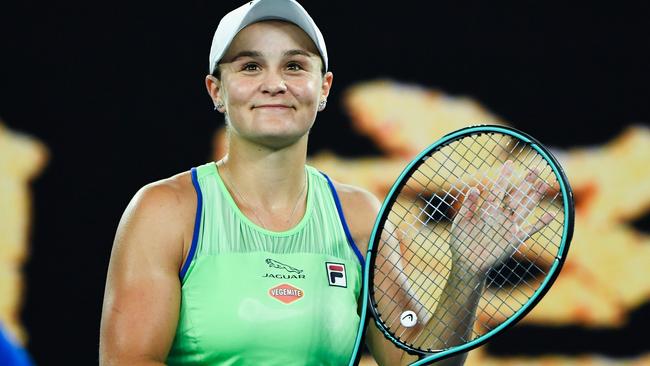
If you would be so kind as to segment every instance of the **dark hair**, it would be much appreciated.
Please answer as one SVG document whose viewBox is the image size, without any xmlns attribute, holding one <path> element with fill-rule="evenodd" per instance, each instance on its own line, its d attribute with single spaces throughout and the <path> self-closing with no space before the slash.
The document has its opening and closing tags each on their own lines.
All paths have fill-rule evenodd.
<svg viewBox="0 0 650 366">
<path fill-rule="evenodd" d="M 211 75 L 218 79 L 219 80 L 221 80 L 221 74 L 220 69 L 218 64 L 215 68 L 214 72 Z"/>
</svg>

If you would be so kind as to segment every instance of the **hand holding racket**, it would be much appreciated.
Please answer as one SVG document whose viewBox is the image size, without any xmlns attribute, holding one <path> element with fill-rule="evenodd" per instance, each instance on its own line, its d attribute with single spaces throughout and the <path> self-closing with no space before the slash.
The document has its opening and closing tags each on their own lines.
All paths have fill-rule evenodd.
<svg viewBox="0 0 650 366">
<path fill-rule="evenodd" d="M 397 346 L 421 359 L 412 365 L 424 365 L 475 348 L 520 319 L 540 300 L 558 274 L 567 252 L 573 229 L 573 203 L 571 189 L 561 167 L 546 148 L 525 133 L 501 126 L 477 126 L 463 129 L 447 135 L 417 156 L 407 167 L 392 188 L 383 204 L 374 227 L 366 258 L 362 319 L 366 319 L 368 309 L 382 333 Z M 361 323 L 351 364 L 358 358 L 362 332 L 366 325 Z"/>
</svg>

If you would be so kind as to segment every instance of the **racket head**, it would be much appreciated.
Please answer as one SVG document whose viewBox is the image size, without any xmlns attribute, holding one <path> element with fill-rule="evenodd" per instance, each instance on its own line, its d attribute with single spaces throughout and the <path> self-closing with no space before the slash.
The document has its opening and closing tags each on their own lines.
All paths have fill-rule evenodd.
<svg viewBox="0 0 650 366">
<path fill-rule="evenodd" d="M 421 357 L 414 365 L 426 364 L 464 352 L 479 346 L 518 322 L 539 302 L 557 277 L 567 254 L 573 233 L 574 219 L 573 195 L 564 171 L 552 153 L 531 136 L 510 127 L 490 125 L 482 125 L 469 127 L 450 133 L 431 145 L 410 162 L 392 187 L 383 203 L 375 223 L 369 244 L 364 271 L 363 302 L 361 310 L 361 320 L 353 354 L 350 365 L 357 362 L 360 356 L 359 350 L 369 317 L 372 316 L 381 332 L 397 346 L 410 353 Z M 495 136 L 507 139 L 510 145 L 515 141 L 519 156 L 525 151 L 528 156 L 534 155 L 537 163 L 544 162 L 544 170 L 539 176 L 546 173 L 545 181 L 550 180 L 556 193 L 554 202 L 547 205 L 547 210 L 551 205 L 558 210 L 552 222 L 555 227 L 554 237 L 545 239 L 553 242 L 550 248 L 537 248 L 545 258 L 544 267 L 535 269 L 536 282 L 533 289 L 527 289 L 524 294 L 525 302 L 501 315 L 502 319 L 494 325 L 482 325 L 485 330 L 477 333 L 473 328 L 470 338 L 461 343 L 442 348 L 432 349 L 402 337 L 399 333 L 400 325 L 394 326 L 396 314 L 386 315 L 382 310 L 382 301 L 374 284 L 378 252 L 386 235 L 384 231 L 395 210 L 396 202 L 400 200 L 406 186 L 414 180 L 414 174 L 436 154 L 446 154 L 447 160 L 438 161 L 432 165 L 439 168 L 447 164 L 453 164 L 450 158 L 454 151 L 446 151 L 460 148 L 455 145 L 471 136 L 484 136 L 487 141 Z M 443 220 L 448 227 L 458 210 L 463 189 L 456 189 L 460 195 L 445 203 L 446 195 L 442 199 L 433 192 L 433 197 L 438 197 L 428 218 L 435 222 Z M 516 250 L 509 258 L 499 261 L 499 272 L 495 273 L 493 268 L 488 272 L 486 282 L 493 283 L 499 278 L 505 282 L 509 282 L 512 272 L 505 277 L 501 272 L 505 266 L 513 266 L 504 270 L 514 272 L 521 264 L 515 260 L 514 267 L 512 255 L 517 255 L 526 259 L 526 255 Z M 511 158 L 512 152 L 507 153 L 488 151 L 492 161 L 490 166 L 498 166 Z M 478 313 L 485 311 L 486 293 L 493 298 L 497 295 L 490 291 L 499 291 L 488 286 L 479 305 Z M 433 180 L 432 192 L 440 187 L 433 179 L 423 185 L 425 190 L 429 189 Z M 466 178 L 453 173 L 455 167 L 448 170 L 449 175 L 456 176 L 456 184 Z M 477 155 L 473 145 L 465 148 L 464 154 Z M 466 171 L 473 163 L 466 158 L 461 171 Z M 535 260 L 540 260 L 539 256 L 531 261 L 528 257 L 530 265 L 536 267 Z M 441 205 L 445 207 L 438 216 L 436 211 Z M 455 212 L 446 217 L 444 210 Z M 487 178 L 488 182 L 493 182 L 499 178 Z M 447 187 L 447 193 L 451 192 L 452 188 Z M 470 184 L 466 184 L 465 195 Z M 533 239 L 533 234 L 525 242 Z M 458 154 L 462 161 L 464 155 Z M 449 267 L 449 262 L 442 265 Z M 441 277 L 440 273 L 436 272 L 436 276 Z M 424 197 L 431 197 L 431 193 Z M 438 172 L 429 172 L 434 175 Z"/>
</svg>

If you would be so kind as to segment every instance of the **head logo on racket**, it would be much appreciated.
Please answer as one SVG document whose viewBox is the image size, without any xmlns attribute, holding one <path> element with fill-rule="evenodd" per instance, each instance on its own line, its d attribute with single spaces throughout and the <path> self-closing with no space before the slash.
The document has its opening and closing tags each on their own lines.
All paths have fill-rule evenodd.
<svg viewBox="0 0 650 366">
<path fill-rule="evenodd" d="M 415 312 L 410 310 L 409 310 L 402 312 L 400 319 L 400 323 L 405 327 L 410 328 L 416 325 L 417 323 L 417 316 Z"/>
</svg>

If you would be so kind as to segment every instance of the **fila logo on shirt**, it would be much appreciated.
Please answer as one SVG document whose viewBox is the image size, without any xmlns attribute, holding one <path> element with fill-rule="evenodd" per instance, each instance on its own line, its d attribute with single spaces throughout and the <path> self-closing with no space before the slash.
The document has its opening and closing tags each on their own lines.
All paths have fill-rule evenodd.
<svg viewBox="0 0 650 366">
<path fill-rule="evenodd" d="M 328 282 L 330 286 L 339 287 L 347 287 L 347 280 L 345 268 L 345 264 L 339 263 L 326 262 L 326 266 L 327 272 Z"/>
</svg>

